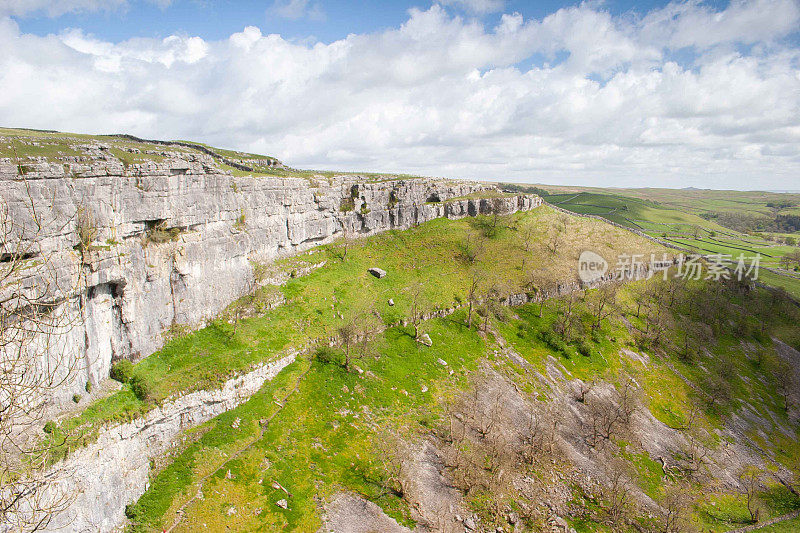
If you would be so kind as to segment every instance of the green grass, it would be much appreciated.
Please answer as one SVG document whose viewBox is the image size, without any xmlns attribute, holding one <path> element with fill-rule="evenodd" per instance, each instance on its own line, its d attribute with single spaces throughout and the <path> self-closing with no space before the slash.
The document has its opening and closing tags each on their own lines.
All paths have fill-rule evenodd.
<svg viewBox="0 0 800 533">
<path fill-rule="evenodd" d="M 729 257 L 735 262 L 742 254 L 748 264 L 756 254 L 760 254 L 761 265 L 777 269 L 781 257 L 796 252 L 798 247 L 777 245 L 758 236 L 740 233 L 703 218 L 697 215 L 720 209 L 724 210 L 725 201 L 715 195 L 716 191 L 705 191 L 707 195 L 696 195 L 693 190 L 685 192 L 691 200 L 681 204 L 674 191 L 658 190 L 659 194 L 645 190 L 623 190 L 630 197 L 617 192 L 589 192 L 596 189 L 579 190 L 570 188 L 569 192 L 561 192 L 545 197 L 548 202 L 576 213 L 598 215 L 618 224 L 644 232 L 651 236 L 678 246 L 691 253 L 705 254 L 721 254 Z M 800 299 L 800 280 L 785 275 L 763 272 L 763 282 L 773 286 L 785 288 L 789 293 Z M 750 209 L 759 214 L 761 207 L 771 212 L 765 205 L 767 201 L 776 201 L 771 194 L 752 193 L 741 193 L 751 201 L 731 200 L 740 209 Z M 780 197 L 791 195 L 774 195 Z"/>
<path fill-rule="evenodd" d="M 134 507 L 136 530 L 151 530 L 167 526 L 174 515 L 167 513 L 196 492 L 196 487 L 188 490 L 192 481 L 213 472 L 203 487 L 204 500 L 191 503 L 180 529 L 191 532 L 205 523 L 213 530 L 226 528 L 250 529 L 267 524 L 276 529 L 313 530 L 319 528 L 318 501 L 345 487 L 379 503 L 392 516 L 407 524 L 410 516 L 402 501 L 392 494 L 384 494 L 380 464 L 374 453 L 377 438 L 386 438 L 386 427 L 403 434 L 407 425 L 431 427 L 441 414 L 438 399 L 446 390 L 462 388 L 486 351 L 485 342 L 475 330 L 466 330 L 463 312 L 452 317 L 426 322 L 425 330 L 433 340 L 433 347 L 420 346 L 404 328 L 391 328 L 373 342 L 375 356 L 357 361 L 364 373 L 347 372 L 340 366 L 300 360 L 243 405 L 223 415 L 198 430 L 205 433 L 152 480 L 151 488 Z M 278 401 L 306 368 L 308 372 L 261 437 L 256 423 L 278 412 Z M 271 484 L 276 481 L 292 494 L 288 511 L 277 508 L 274 502 L 287 496 Z M 224 456 L 240 446 L 250 446 L 233 461 Z M 237 431 L 229 427 L 237 417 L 243 421 Z M 235 504 L 238 514 L 231 519 L 226 512 Z M 439 357 L 449 362 L 447 368 L 437 363 Z"/>
<path fill-rule="evenodd" d="M 341 367 L 311 360 L 306 354 L 244 404 L 187 433 L 185 445 L 155 470 L 148 492 L 130 509 L 138 531 L 158 530 L 170 524 L 178 508 L 197 493 L 201 479 L 203 499 L 193 500 L 187 508 L 182 530 L 256 529 L 317 530 L 319 502 L 344 487 L 361 494 L 407 525 L 410 515 L 402 500 L 383 489 L 379 448 L 391 433 L 412 440 L 435 426 L 441 415 L 441 402 L 465 390 L 477 366 L 488 363 L 514 377 L 521 389 L 539 397 L 543 392 L 528 372 L 494 356 L 494 338 L 466 328 L 464 309 L 448 317 L 425 322 L 422 329 L 431 335 L 434 345 L 428 349 L 415 342 L 404 327 L 392 326 L 371 342 L 372 356 L 356 363 L 365 373 L 345 372 Z M 105 424 L 134 417 L 174 394 L 217 387 L 232 374 L 333 336 L 342 319 L 373 305 L 389 327 L 410 315 L 411 287 L 421 283 L 428 311 L 465 304 L 472 269 L 483 268 L 488 284 L 502 283 L 504 292 L 520 292 L 528 269 L 547 269 L 558 280 L 574 274 L 574 260 L 590 237 L 604 243 L 614 253 L 640 245 L 646 253 L 653 244 L 595 220 L 568 220 L 568 241 L 555 257 L 546 248 L 547 234 L 562 216 L 547 207 L 501 219 L 498 234 L 484 241 L 484 256 L 476 268 L 455 253 L 465 236 L 481 233 L 481 220 L 436 220 L 404 232 L 390 232 L 350 244 L 345 260 L 340 242 L 278 262 L 275 268 L 289 272 L 325 261 L 326 265 L 270 291 L 270 297 L 278 290 L 287 303 L 242 321 L 236 329 L 222 317 L 200 331 L 179 337 L 134 367 L 134 375 L 153 383 L 153 401 L 140 402 L 128 388 L 93 404 L 78 417 L 64 421 L 51 438 L 56 442 L 71 432 L 79 435 L 68 445 L 74 448 L 89 440 Z M 697 386 L 702 386 L 706 369 L 725 364 L 734 402 L 747 401 L 762 416 L 778 412 L 778 403 L 767 367 L 771 354 L 759 368 L 739 342 L 743 338 L 758 346 L 757 339 L 722 330 L 713 341 L 704 340 L 715 357 L 686 364 L 673 353 L 653 354 L 647 366 L 622 354 L 622 348 L 639 349 L 627 323 L 642 326 L 633 313 L 642 283 L 628 285 L 618 296 L 618 317 L 606 321 L 594 335 L 588 334 L 590 319 L 583 303 L 576 305 L 585 336 L 556 350 L 545 338 L 562 304 L 550 300 L 539 318 L 536 304 L 501 311 L 492 321 L 494 328 L 536 370 L 544 374 L 549 360 L 570 379 L 618 381 L 625 375 L 633 376 L 647 391 L 645 402 L 655 417 L 673 428 L 684 424 L 692 405 L 702 404 L 702 397 L 671 370 L 670 365 Z M 663 487 L 661 466 L 632 444 L 623 452 L 644 491 L 656 499 Z M 741 517 L 741 505 L 735 497 L 720 495 L 719 505 L 701 505 L 696 514 L 715 532 Z M 764 425 L 766 438 L 755 443 L 772 451 L 780 464 L 792 465 L 800 451 L 780 439 L 778 429 Z M 704 410 L 701 426 L 710 430 L 721 429 L 732 408 Z M 535 242 L 526 256 L 518 238 L 527 223 L 538 229 Z M 277 508 L 274 502 L 287 496 L 271 484 L 276 481 L 292 493 L 288 511 Z M 378 280 L 366 272 L 373 265 L 387 270 L 387 277 Z M 786 507 L 775 498 L 766 504 L 771 515 Z M 590 345 L 589 356 L 578 353 L 580 340 Z M 775 317 L 770 326 L 784 327 L 781 317 Z M 575 525 L 592 531 L 590 522 Z M 435 363 L 440 357 L 449 363 L 446 367 Z M 733 303 L 746 306 L 743 295 Z M 678 336 L 676 321 L 669 334 Z"/>
</svg>

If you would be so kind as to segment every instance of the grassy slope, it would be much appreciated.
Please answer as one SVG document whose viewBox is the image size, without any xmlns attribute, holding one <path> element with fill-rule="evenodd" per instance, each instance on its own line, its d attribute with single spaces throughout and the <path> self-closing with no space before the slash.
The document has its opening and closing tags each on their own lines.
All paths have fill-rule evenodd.
<svg viewBox="0 0 800 533">
<path fill-rule="evenodd" d="M 110 154 L 127 165 L 151 161 L 160 162 L 165 158 L 159 154 L 143 153 L 132 153 L 124 149 L 134 148 L 143 151 L 197 153 L 201 152 L 188 147 L 152 144 L 133 141 L 111 135 L 94 135 L 7 128 L 0 127 L 0 136 L 8 139 L 0 142 L 0 158 L 20 159 L 23 165 L 28 158 L 44 158 L 54 163 L 67 156 L 84 156 L 88 154 L 79 146 L 95 142 L 111 145 Z M 251 163 L 255 167 L 252 172 L 239 170 L 218 161 L 219 168 L 229 171 L 235 176 L 264 176 L 297 177 L 309 179 L 329 178 L 339 175 L 355 175 L 375 181 L 399 179 L 410 179 L 418 177 L 413 175 L 363 172 L 341 172 L 261 166 Z M 273 160 L 272 156 L 254 154 L 226 149 L 220 149 L 192 141 L 182 141 L 197 144 L 211 149 L 228 159 Z"/>
<path fill-rule="evenodd" d="M 255 364 L 278 359 L 290 350 L 332 336 L 340 322 L 337 316 L 357 311 L 363 302 L 374 302 L 385 323 L 392 324 L 407 316 L 412 297 L 409 287 L 424 282 L 424 299 L 430 308 L 446 308 L 466 299 L 470 277 L 462 261 L 455 256 L 458 245 L 468 234 L 477 239 L 479 219 L 452 221 L 438 219 L 407 232 L 394 231 L 359 241 L 348 249 L 347 261 L 341 262 L 341 245 L 335 244 L 282 261 L 277 265 L 288 272 L 325 261 L 327 265 L 303 277 L 292 279 L 280 290 L 287 299 L 287 303 L 239 326 L 234 336 L 232 325 L 222 319 L 193 334 L 175 339 L 137 365 L 134 374 L 153 384 L 153 401 L 160 401 L 172 395 L 217 386 L 234 373 L 247 370 Z M 606 256 L 610 264 L 614 264 L 617 253 L 653 253 L 661 251 L 658 247 L 631 234 L 598 221 L 569 219 L 565 241 L 555 258 L 546 248 L 547 235 L 563 216 L 544 206 L 532 212 L 518 214 L 503 221 L 520 229 L 502 229 L 496 238 L 487 240 L 483 256 L 492 259 L 491 269 L 487 269 L 487 282 L 505 285 L 511 292 L 520 292 L 529 268 L 541 269 L 554 279 L 574 280 L 578 255 L 589 241 L 599 243 L 594 249 Z M 57 439 L 77 430 L 90 436 L 107 422 L 128 419 L 151 407 L 151 402 L 140 402 L 127 387 L 110 397 L 94 403 L 80 416 L 65 421 L 53 437 Z M 520 237 L 528 224 L 536 230 L 536 241 L 526 254 L 521 249 Z M 373 266 L 384 268 L 391 275 L 379 280 L 368 274 L 366 269 Z M 270 287 L 255 297 L 258 302 L 266 291 L 271 294 L 277 289 Z M 394 307 L 387 304 L 390 297 L 395 301 Z"/>
<path fill-rule="evenodd" d="M 725 191 L 690 189 L 637 188 L 639 189 L 554 186 L 541 186 L 556 193 L 572 193 L 587 192 L 605 195 L 621 196 L 655 202 L 677 210 L 697 214 L 715 212 L 728 212 L 738 214 L 747 214 L 755 216 L 769 216 L 772 212 L 772 208 L 767 206 L 767 203 L 775 203 L 790 202 L 796 205 L 800 203 L 800 194 L 793 194 L 775 193 L 760 191 Z M 797 213 L 797 207 L 781 210 L 782 214 Z"/>
<path fill-rule="evenodd" d="M 170 525 L 178 508 L 196 495 L 201 479 L 203 498 L 190 502 L 178 529 L 185 532 L 203 528 L 315 530 L 319 525 L 319 501 L 344 486 L 374 501 L 399 520 L 407 523 L 409 515 L 401 500 L 381 489 L 382 470 L 375 453 L 392 428 L 407 436 L 422 434 L 439 421 L 442 401 L 464 387 L 469 375 L 483 358 L 510 375 L 525 375 L 506 360 L 495 360 L 495 341 L 465 327 L 463 310 L 449 318 L 430 321 L 423 327 L 435 341 L 430 349 L 416 344 L 403 327 L 392 328 L 371 343 L 374 356 L 358 362 L 365 374 L 343 372 L 341 368 L 302 358 L 244 405 L 190 432 L 191 443 L 152 480 L 151 488 L 131 510 L 137 529 L 154 530 Z M 405 315 L 408 298 L 403 289 L 419 278 L 435 280 L 427 292 L 430 301 L 446 306 L 465 290 L 466 268 L 452 256 L 459 236 L 471 230 L 471 221 L 456 222 L 435 221 L 405 233 L 394 233 L 373 238 L 350 250 L 346 261 L 331 260 L 327 266 L 307 276 L 290 281 L 283 289 L 291 304 L 246 321 L 234 339 L 244 347 L 258 347 L 259 338 L 293 323 L 287 345 L 331 331 L 325 328 L 337 323 L 333 313 L 344 313 L 359 300 L 375 301 L 388 322 Z M 634 342 L 621 321 L 605 324 L 589 358 L 578 354 L 574 346 L 558 354 L 540 340 L 540 334 L 556 317 L 556 308 L 549 304 L 540 320 L 537 306 L 529 305 L 514 310 L 495 322 L 495 327 L 531 365 L 542 371 L 547 357 L 554 357 L 570 375 L 588 380 L 630 373 L 646 385 L 649 407 L 656 417 L 674 428 L 684 423 L 698 395 L 666 365 L 666 361 L 695 383 L 702 383 L 702 370 L 677 359 L 656 360 L 647 368 L 620 355 L 620 349 Z M 748 400 L 760 412 L 778 412 L 774 386 L 753 365 L 735 337 L 723 336 L 714 353 L 738 372 L 730 373 L 735 397 Z M 152 372 L 169 361 L 173 371 L 163 374 L 159 386 L 165 391 L 197 379 L 191 363 L 197 360 L 195 340 L 211 333 L 202 331 L 176 342 L 138 366 L 138 372 Z M 694 520 L 713 531 L 724 531 L 744 519 L 741 498 L 711 491 L 701 501 Z M 501 276 L 514 278 L 520 251 L 509 228 L 490 243 L 489 261 Z M 655 461 L 630 447 L 624 455 L 634 465 L 640 484 L 656 499 L 663 489 L 663 472 Z M 251 359 L 223 344 L 205 346 L 201 365 L 221 359 L 235 367 Z M 558 215 L 546 209 L 514 218 L 551 224 Z M 287 496 L 271 484 L 276 481 L 292 493 L 288 511 L 277 508 L 274 502 Z M 363 273 L 372 264 L 388 269 L 390 275 L 379 281 Z M 702 422 L 710 429 L 721 427 L 720 414 L 709 411 Z M 636 293 L 626 291 L 619 300 L 630 307 L 626 320 L 636 322 L 631 312 Z M 288 261 L 285 268 L 324 257 L 318 253 Z M 780 505 L 766 505 L 766 515 L 780 514 Z M 530 261 L 547 258 L 539 244 Z M 259 422 L 275 416 L 262 434 Z M 520 377 L 522 386 L 535 394 L 535 388 Z M 395 308 L 382 304 L 389 297 L 396 299 Z M 787 462 L 795 459 L 796 451 L 789 447 Z M 218 323 L 209 329 L 225 331 L 228 326 Z M 598 525 L 587 523 L 584 530 L 593 531 Z M 447 367 L 435 363 L 439 357 L 449 363 Z"/>
<path fill-rule="evenodd" d="M 666 240 L 693 253 L 730 255 L 734 260 L 741 254 L 748 258 L 761 253 L 761 266 L 778 268 L 780 257 L 797 251 L 796 247 L 779 245 L 756 236 L 743 234 L 723 227 L 716 223 L 697 216 L 694 212 L 713 211 L 718 208 L 715 191 L 687 191 L 689 208 L 673 200 L 677 191 L 657 190 L 614 190 L 611 194 L 604 192 L 585 192 L 571 188 L 570 191 L 547 196 L 547 201 L 576 213 L 599 215 L 619 224 L 643 231 L 652 236 Z M 783 288 L 800 298 L 800 279 L 762 271 L 763 282 Z M 751 208 L 745 206 L 741 209 L 766 209 L 766 200 L 775 201 L 772 196 L 792 196 L 766 193 L 752 193 Z M 641 198 L 632 196 L 623 196 L 621 191 L 628 193 L 632 191 L 647 191 L 640 194 Z M 663 200 L 668 203 L 658 204 L 655 200 Z M 749 193 L 742 193 L 746 198 Z"/>
</svg>

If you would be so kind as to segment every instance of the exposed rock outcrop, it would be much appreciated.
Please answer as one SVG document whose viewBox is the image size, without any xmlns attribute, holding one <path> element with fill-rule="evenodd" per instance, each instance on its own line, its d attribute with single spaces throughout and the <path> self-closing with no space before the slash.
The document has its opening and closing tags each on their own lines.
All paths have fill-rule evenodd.
<svg viewBox="0 0 800 533">
<path fill-rule="evenodd" d="M 112 531 L 125 521 L 124 506 L 137 500 L 146 491 L 151 469 L 151 460 L 164 454 L 184 430 L 206 422 L 244 402 L 296 358 L 291 354 L 271 363 L 264 364 L 245 374 L 231 379 L 219 390 L 194 392 L 166 402 L 147 413 L 144 417 L 102 430 L 95 442 L 77 450 L 48 472 L 49 483 L 40 489 L 40 493 L 26 496 L 32 501 L 62 501 L 66 496 L 69 504 L 65 510 L 54 513 L 51 520 L 40 529 L 44 531 Z M 15 531 L 12 524 L 0 524 L 0 532 Z"/>
<path fill-rule="evenodd" d="M 76 318 L 75 325 L 59 344 L 59 355 L 68 354 L 85 362 L 78 377 L 55 398 L 66 402 L 74 392 L 80 392 L 88 381 L 95 385 L 107 376 L 112 360 L 122 358 L 137 360 L 162 347 L 165 332 L 175 324 L 197 326 L 214 316 L 251 286 L 254 262 L 263 263 L 334 240 L 341 235 L 368 235 L 394 228 L 403 229 L 439 217 L 457 218 L 498 211 L 509 213 L 539 206 L 540 198 L 526 195 L 477 199 L 475 193 L 495 189 L 486 184 L 436 179 L 378 180 L 355 176 L 300 178 L 234 176 L 219 169 L 210 156 L 198 154 L 126 166 L 117 159 L 100 154 L 95 161 L 60 164 L 42 162 L 25 165 L 23 176 L 16 165 L 0 162 L 0 192 L 24 237 L 36 242 L 37 259 L 48 257 L 47 267 L 32 268 L 22 290 L 35 290 L 46 279 L 61 290 L 52 292 Z"/>
</svg>

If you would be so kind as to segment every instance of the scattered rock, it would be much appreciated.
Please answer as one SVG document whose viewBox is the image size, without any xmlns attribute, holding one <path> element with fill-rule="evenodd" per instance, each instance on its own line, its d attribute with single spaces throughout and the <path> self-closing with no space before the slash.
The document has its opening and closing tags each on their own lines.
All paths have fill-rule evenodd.
<svg viewBox="0 0 800 533">
<path fill-rule="evenodd" d="M 463 523 L 466 529 L 471 530 L 475 530 L 476 528 L 476 524 L 473 518 L 472 517 L 469 517 L 465 518 Z"/>
<path fill-rule="evenodd" d="M 240 427 L 241 419 L 242 418 L 237 417 L 231 425 L 231 426 L 233 429 L 237 429 Z"/>
<path fill-rule="evenodd" d="M 276 504 L 277 506 L 283 509 L 288 509 L 288 503 L 286 499 L 281 499 L 276 502 Z"/>
<path fill-rule="evenodd" d="M 227 479 L 233 479 L 234 477 L 231 472 L 230 470 L 227 470 L 225 477 Z"/>
<path fill-rule="evenodd" d="M 395 304 L 394 300 L 391 297 L 388 301 L 388 305 L 390 306 L 394 306 Z"/>
<path fill-rule="evenodd" d="M 427 346 L 432 346 L 433 343 L 431 338 L 430 337 L 427 333 L 425 333 L 420 336 L 418 341 L 423 344 Z"/>
<path fill-rule="evenodd" d="M 363 374 L 364 372 L 364 370 L 359 367 L 360 366 L 354 365 L 354 370 L 359 374 Z"/>
<path fill-rule="evenodd" d="M 437 361 L 437 363 L 443 366 L 447 366 L 448 364 L 447 362 L 440 358 L 438 358 Z"/>
<path fill-rule="evenodd" d="M 421 391 L 422 393 L 426 393 L 428 391 L 428 387 L 424 385 L 421 386 Z"/>
<path fill-rule="evenodd" d="M 237 510 L 235 506 L 231 506 L 227 511 L 227 515 L 230 516 L 237 514 Z"/>
<path fill-rule="evenodd" d="M 372 267 L 368 269 L 368 272 L 377 278 L 382 278 L 386 276 L 386 271 L 376 267 Z"/>
</svg>

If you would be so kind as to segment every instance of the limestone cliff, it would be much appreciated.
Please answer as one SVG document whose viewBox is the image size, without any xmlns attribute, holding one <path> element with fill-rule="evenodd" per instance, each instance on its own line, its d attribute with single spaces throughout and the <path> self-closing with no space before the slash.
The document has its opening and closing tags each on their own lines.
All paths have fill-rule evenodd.
<svg viewBox="0 0 800 533">
<path fill-rule="evenodd" d="M 162 346 L 165 332 L 175 324 L 197 326 L 215 315 L 251 287 L 254 263 L 262 263 L 336 239 L 345 232 L 351 235 L 368 235 L 394 228 L 402 229 L 439 217 L 456 218 L 499 210 L 506 213 L 538 206 L 539 197 L 527 196 L 476 199 L 479 195 L 494 188 L 481 183 L 431 179 L 372 179 L 360 176 L 310 177 L 235 176 L 219 167 L 210 155 L 173 152 L 163 160 L 129 164 L 106 154 L 102 146 L 91 146 L 100 155 L 87 161 L 27 163 L 22 167 L 0 159 L 0 190 L 18 231 L 34 243 L 32 265 L 47 257 L 47 264 L 33 269 L 22 285 L 26 291 L 43 286 L 44 277 L 62 289 L 52 294 L 76 318 L 59 351 L 81 360 L 79 376 L 57 398 L 62 402 L 89 382 L 96 383 L 107 377 L 112 359 L 142 359 Z"/>
</svg>

